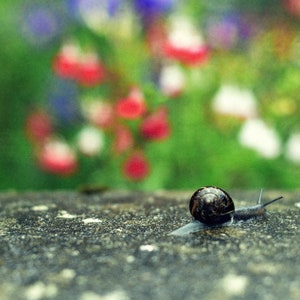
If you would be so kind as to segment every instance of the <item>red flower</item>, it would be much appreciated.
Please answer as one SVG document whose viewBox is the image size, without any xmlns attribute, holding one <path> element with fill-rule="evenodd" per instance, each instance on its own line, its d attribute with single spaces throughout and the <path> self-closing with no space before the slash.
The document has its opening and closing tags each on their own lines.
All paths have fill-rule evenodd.
<svg viewBox="0 0 300 300">
<path fill-rule="evenodd" d="M 45 112 L 41 111 L 38 111 L 31 113 L 28 117 L 26 121 L 26 132 L 28 136 L 32 141 L 37 142 L 42 142 L 46 139 L 51 135 L 53 130 L 51 122 L 49 117 Z"/>
<path fill-rule="evenodd" d="M 167 119 L 167 113 L 166 109 L 162 108 L 161 108 L 155 112 L 144 119 L 141 125 L 140 130 L 143 137 L 147 139 L 154 140 L 161 140 L 167 138 L 170 134 L 170 127 L 169 123 Z"/>
<path fill-rule="evenodd" d="M 76 170 L 77 166 L 77 162 L 75 154 L 67 144 L 63 142 L 54 140 L 51 140 L 46 143 L 38 154 L 38 161 L 41 168 L 46 171 L 52 173 L 65 176 L 73 174 Z"/>
<path fill-rule="evenodd" d="M 89 55 L 85 55 L 83 59 L 78 66 L 78 72 L 77 70 L 76 80 L 77 80 L 79 84 L 89 87 L 94 86 L 101 83 L 105 78 L 105 71 L 103 66 L 95 55 L 91 54 Z"/>
<path fill-rule="evenodd" d="M 186 65 L 195 66 L 203 63 L 207 61 L 209 56 L 209 49 L 205 44 L 201 33 L 191 19 L 187 18 L 179 18 L 181 17 L 172 19 L 170 25 L 169 29 L 168 36 L 163 46 L 163 50 L 166 57 L 172 59 L 179 61 Z"/>
<path fill-rule="evenodd" d="M 58 54 L 54 59 L 53 63 L 53 67 L 54 71 L 57 75 L 62 77 L 65 78 L 73 78 L 76 76 L 77 70 L 77 61 L 75 61 L 71 58 L 67 57 L 66 56 L 62 54 Z"/>
<path fill-rule="evenodd" d="M 55 73 L 59 76 L 76 80 L 80 84 L 84 86 L 94 86 L 100 83 L 104 80 L 105 76 L 105 71 L 103 66 L 100 62 L 96 54 L 94 53 L 81 54 L 76 46 L 71 44 L 70 45 L 66 44 L 61 49 L 54 59 L 53 64 L 53 68 Z"/>
<path fill-rule="evenodd" d="M 131 131 L 125 126 L 124 125 L 120 125 L 116 127 L 115 138 L 113 145 L 113 151 L 119 154 L 123 153 L 124 152 L 133 146 L 133 139 Z"/>
<path fill-rule="evenodd" d="M 166 43 L 164 46 L 164 52 L 167 57 L 173 59 L 177 60 L 185 64 L 190 66 L 194 66 L 202 64 L 208 61 L 210 53 L 208 47 L 204 45 L 199 45 L 198 47 L 192 48 L 188 48 L 182 47 L 179 45 L 174 45 L 170 43 Z"/>
<path fill-rule="evenodd" d="M 67 44 L 62 47 L 60 51 L 54 58 L 53 63 L 53 67 L 54 71 L 57 75 L 62 77 L 65 78 L 69 78 L 73 79 L 76 77 L 78 68 L 78 56 L 79 58 L 78 50 L 76 46 L 71 44 Z"/>
<path fill-rule="evenodd" d="M 128 97 L 122 99 L 117 102 L 116 107 L 116 111 L 117 115 L 123 118 L 128 119 L 134 119 L 138 118 L 142 116 L 146 110 L 146 107 L 144 99 L 142 94 L 140 90 L 136 88 L 135 88 L 129 93 Z"/>
<path fill-rule="evenodd" d="M 150 170 L 149 164 L 145 157 L 143 153 L 138 151 L 131 154 L 130 156 L 125 162 L 123 166 L 123 172 L 125 176 L 126 177 L 131 180 L 135 180 L 136 181 L 145 179 L 148 175 Z"/>
</svg>

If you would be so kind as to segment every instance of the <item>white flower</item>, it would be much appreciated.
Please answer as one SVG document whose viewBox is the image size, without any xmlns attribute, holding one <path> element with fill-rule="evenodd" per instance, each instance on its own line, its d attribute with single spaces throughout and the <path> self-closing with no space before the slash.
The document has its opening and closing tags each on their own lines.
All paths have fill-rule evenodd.
<svg viewBox="0 0 300 300">
<path fill-rule="evenodd" d="M 171 65 L 167 66 L 164 66 L 161 71 L 159 79 L 159 84 L 162 91 L 166 96 L 175 96 L 179 94 L 180 94 L 184 87 L 185 83 L 185 78 L 183 73 L 180 67 L 176 65 Z"/>
<path fill-rule="evenodd" d="M 295 163 L 300 163 L 300 133 L 293 133 L 289 138 L 286 145 L 286 152 L 285 154 L 287 159 L 288 159 Z"/>
<path fill-rule="evenodd" d="M 246 121 L 240 131 L 238 138 L 240 143 L 244 146 L 252 149 L 256 151 L 263 157 L 271 159 L 276 157 L 280 154 L 281 148 L 281 143 L 279 137 L 277 133 L 274 129 L 270 127 L 263 121 L 259 119 L 251 119 Z"/>
<path fill-rule="evenodd" d="M 198 48 L 203 46 L 204 42 L 202 36 L 198 30 L 196 28 L 189 18 L 176 16 L 175 17 L 171 19 L 171 25 L 170 32 L 168 38 L 170 44 L 179 48 L 193 50 L 197 50 Z"/>
<path fill-rule="evenodd" d="M 214 111 L 221 114 L 233 116 L 238 117 L 244 119 L 253 118 L 257 116 L 257 104 L 256 99 L 251 90 L 246 89 L 242 89 L 236 86 L 232 85 L 222 85 L 221 87 L 215 96 L 213 100 L 212 107 Z"/>
<path fill-rule="evenodd" d="M 85 127 L 78 133 L 77 140 L 78 147 L 81 152 L 86 155 L 92 156 L 96 155 L 103 149 L 104 143 L 104 138 L 103 133 L 98 129 L 90 126 L 86 126 L 88 127 Z"/>
</svg>

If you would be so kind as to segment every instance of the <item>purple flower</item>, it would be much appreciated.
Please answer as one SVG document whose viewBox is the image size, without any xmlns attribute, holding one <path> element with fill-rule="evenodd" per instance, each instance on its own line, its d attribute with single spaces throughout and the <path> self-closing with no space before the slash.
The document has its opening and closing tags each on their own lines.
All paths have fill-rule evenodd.
<svg viewBox="0 0 300 300">
<path fill-rule="evenodd" d="M 80 19 L 81 14 L 99 12 L 99 16 L 100 18 L 103 13 L 103 12 L 107 15 L 112 17 L 118 12 L 122 2 L 121 0 L 70 0 L 66 0 L 67 2 L 67 6 L 72 15 L 78 18 L 79 17 Z"/>
<path fill-rule="evenodd" d="M 22 18 L 21 30 L 25 38 L 32 44 L 38 46 L 47 44 L 53 40 L 60 32 L 62 26 L 59 14 L 51 7 L 44 5 L 32 5 L 25 7 Z"/>
<path fill-rule="evenodd" d="M 144 18 L 150 18 L 155 16 L 158 15 L 169 12 L 173 7 L 176 1 L 178 0 L 135 0 L 134 3 L 135 8 L 138 13 Z"/>
<path fill-rule="evenodd" d="M 236 12 L 232 12 L 224 15 L 211 17 L 208 21 L 207 26 L 207 35 L 209 43 L 212 47 L 219 49 L 230 49 L 235 47 L 246 41 L 250 38 L 254 31 L 254 27 L 250 20 L 249 20 L 244 16 L 240 15 Z"/>
</svg>

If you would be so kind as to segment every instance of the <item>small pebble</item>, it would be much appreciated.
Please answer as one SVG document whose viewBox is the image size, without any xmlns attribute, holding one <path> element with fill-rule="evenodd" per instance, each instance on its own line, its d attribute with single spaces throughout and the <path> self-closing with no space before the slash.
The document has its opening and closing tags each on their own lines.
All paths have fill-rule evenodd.
<svg viewBox="0 0 300 300">
<path fill-rule="evenodd" d="M 77 215 L 73 215 L 68 213 L 67 211 L 62 210 L 58 212 L 58 216 L 56 217 L 61 218 L 69 219 L 76 218 L 77 218 Z"/>
<path fill-rule="evenodd" d="M 222 279 L 222 283 L 221 284 L 223 289 L 226 293 L 227 295 L 234 296 L 240 296 L 244 294 L 248 283 L 248 278 L 245 276 L 233 274 L 228 274 Z"/>
<path fill-rule="evenodd" d="M 154 245 L 141 245 L 140 248 L 141 251 L 145 251 L 150 252 L 159 250 L 158 249 L 158 247 Z"/>
<path fill-rule="evenodd" d="M 79 299 L 82 300 L 127 300 L 131 299 L 129 297 L 124 291 L 120 290 L 116 290 L 104 295 L 99 295 L 93 292 L 87 292 L 83 293 Z"/>
<path fill-rule="evenodd" d="M 85 218 L 87 219 L 83 219 L 82 221 L 84 224 L 95 223 L 101 223 L 102 221 L 102 220 L 95 218 Z"/>
<path fill-rule="evenodd" d="M 44 205 L 35 205 L 37 206 L 33 206 L 32 209 L 34 211 L 47 211 L 49 209 L 48 206 Z"/>
<path fill-rule="evenodd" d="M 40 281 L 34 284 L 29 286 L 25 291 L 25 295 L 26 299 L 31 300 L 36 300 L 54 297 L 57 295 L 57 287 L 53 284 L 51 284 L 47 285 Z"/>
<path fill-rule="evenodd" d="M 76 276 L 76 272 L 72 269 L 64 269 L 59 273 L 59 277 L 64 280 L 66 281 L 70 281 Z"/>
<path fill-rule="evenodd" d="M 126 262 L 129 263 L 133 263 L 135 261 L 135 257 L 131 255 L 129 255 L 128 257 L 127 255 Z"/>
</svg>

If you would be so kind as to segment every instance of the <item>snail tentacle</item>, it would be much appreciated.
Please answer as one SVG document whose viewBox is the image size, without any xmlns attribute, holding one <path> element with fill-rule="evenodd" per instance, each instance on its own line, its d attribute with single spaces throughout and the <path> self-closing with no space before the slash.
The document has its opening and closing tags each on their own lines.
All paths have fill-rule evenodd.
<svg viewBox="0 0 300 300">
<path fill-rule="evenodd" d="M 263 204 L 262 205 L 263 207 L 267 207 L 266 206 L 271 204 L 283 198 L 283 196 L 279 196 L 281 197 L 278 197 Z"/>
<path fill-rule="evenodd" d="M 262 197 L 263 189 L 261 189 L 260 192 L 259 197 L 257 201 L 257 205 L 261 205 L 262 201 Z"/>
</svg>

